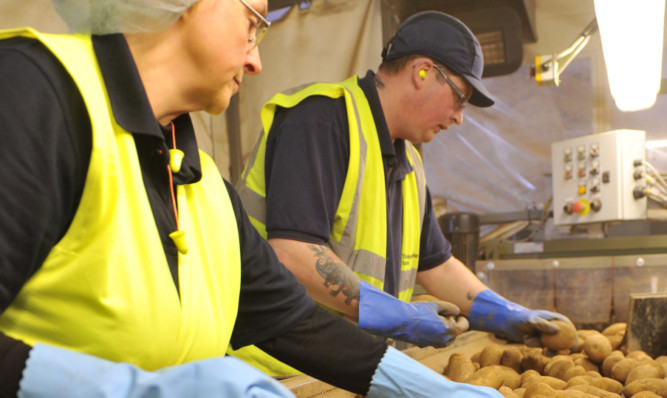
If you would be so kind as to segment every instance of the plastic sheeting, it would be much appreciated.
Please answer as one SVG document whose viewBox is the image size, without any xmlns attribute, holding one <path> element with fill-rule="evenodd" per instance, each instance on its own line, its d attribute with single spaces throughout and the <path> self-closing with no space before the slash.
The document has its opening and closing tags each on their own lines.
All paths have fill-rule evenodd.
<svg viewBox="0 0 667 398">
<path fill-rule="evenodd" d="M 584 60 L 571 63 L 567 79 L 558 87 L 540 87 L 529 76 L 529 67 L 523 66 L 512 75 L 486 79 L 485 84 L 496 100 L 496 104 L 490 108 L 465 107 L 463 124 L 440 132 L 432 142 L 424 145 L 423 151 L 427 177 L 432 195 L 446 198 L 448 210 L 488 213 L 507 212 L 525 209 L 540 208 L 551 196 L 550 163 L 550 143 L 580 135 L 592 134 L 592 93 L 590 81 L 590 62 Z"/>
<path fill-rule="evenodd" d="M 496 105 L 488 109 L 466 107 L 463 124 L 442 132 L 430 143 L 423 146 L 424 161 L 432 195 L 444 197 L 447 201 L 447 209 L 454 211 L 472 211 L 480 214 L 510 212 L 528 209 L 540 209 L 552 197 L 551 166 L 551 142 L 623 128 L 646 130 L 648 142 L 647 160 L 661 171 L 667 170 L 667 147 L 650 148 L 652 141 L 667 139 L 667 130 L 664 126 L 664 116 L 667 112 L 667 97 L 659 95 L 655 106 L 645 111 L 627 113 L 617 110 L 610 99 L 611 107 L 604 113 L 595 111 L 594 84 L 596 77 L 595 64 L 589 58 L 574 60 L 563 74 L 560 86 L 539 87 L 529 76 L 529 67 L 525 65 L 512 75 L 485 79 L 485 83 L 497 100 Z"/>
</svg>

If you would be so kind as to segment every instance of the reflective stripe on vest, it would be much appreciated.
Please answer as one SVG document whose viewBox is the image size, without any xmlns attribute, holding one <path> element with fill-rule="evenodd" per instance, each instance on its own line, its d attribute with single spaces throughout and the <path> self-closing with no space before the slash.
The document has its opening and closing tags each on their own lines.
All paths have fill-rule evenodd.
<svg viewBox="0 0 667 398">
<path fill-rule="evenodd" d="M 180 297 L 169 269 L 141 176 L 141 170 L 133 137 L 111 118 L 111 108 L 95 58 L 90 37 L 82 35 L 71 36 L 49 35 L 27 29 L 0 32 L 0 38 L 20 35 L 39 39 L 58 57 L 75 80 L 90 114 L 93 130 L 93 145 L 88 173 L 80 204 L 66 235 L 53 247 L 42 266 L 25 285 L 0 318 L 0 330 L 31 345 L 39 342 L 62 347 L 116 361 L 129 362 L 148 370 L 225 354 L 236 318 L 240 288 L 240 255 L 238 229 L 229 194 L 212 159 L 201 152 L 202 181 L 177 187 L 181 230 L 185 231 L 189 252 L 178 256 Z"/>
<path fill-rule="evenodd" d="M 254 148 L 237 188 L 251 220 L 262 235 L 266 238 L 265 220 L 266 216 L 264 161 L 268 133 L 271 128 L 276 107 L 292 108 L 309 96 L 318 95 L 334 98 L 344 97 L 347 109 L 350 143 L 350 154 L 347 174 L 340 202 L 337 209 L 328 245 L 360 278 L 383 290 L 385 277 L 387 226 L 386 193 L 383 160 L 376 129 L 369 104 L 357 82 L 358 77 L 354 76 L 341 83 L 316 83 L 292 94 L 279 93 L 263 106 L 261 113 L 263 131 Z M 411 298 L 418 266 L 421 229 L 424 215 L 426 184 L 422 161 L 417 151 L 410 143 L 406 142 L 407 157 L 413 168 L 402 183 L 403 199 L 402 255 L 398 298 L 408 302 Z"/>
</svg>

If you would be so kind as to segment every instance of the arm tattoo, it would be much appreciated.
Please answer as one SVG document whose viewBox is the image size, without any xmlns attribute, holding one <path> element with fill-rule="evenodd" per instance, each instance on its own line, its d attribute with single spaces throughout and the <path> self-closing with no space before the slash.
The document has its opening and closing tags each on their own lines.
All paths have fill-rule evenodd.
<svg viewBox="0 0 667 398">
<path fill-rule="evenodd" d="M 328 254 L 329 250 L 326 246 L 316 245 L 309 245 L 310 249 L 315 253 L 316 260 L 315 265 L 317 271 L 324 279 L 323 285 L 330 289 L 329 293 L 333 296 L 337 296 L 342 293 L 345 297 L 345 302 L 348 306 L 354 300 L 359 300 L 360 295 L 360 291 L 358 279 L 351 269 Z"/>
</svg>

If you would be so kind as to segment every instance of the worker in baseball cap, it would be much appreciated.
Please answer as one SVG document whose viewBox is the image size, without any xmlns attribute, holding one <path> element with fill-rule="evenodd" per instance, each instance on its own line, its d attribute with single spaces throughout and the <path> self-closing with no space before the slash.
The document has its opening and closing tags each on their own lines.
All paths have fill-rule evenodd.
<svg viewBox="0 0 667 398">
<path fill-rule="evenodd" d="M 406 18 L 382 52 L 383 59 L 377 71 L 336 83 L 315 83 L 294 93 L 278 93 L 262 108 L 263 131 L 237 187 L 253 223 L 272 246 L 280 259 L 306 287 L 309 294 L 320 304 L 357 321 L 359 327 L 376 335 L 420 345 L 446 346 L 468 328 L 492 332 L 514 342 L 534 341 L 543 333 L 555 333 L 559 328 L 549 321 L 566 317 L 547 311 L 533 311 L 504 299 L 486 286 L 460 261 L 452 255 L 450 243 L 444 238 L 436 219 L 421 157 L 414 145 L 427 143 L 453 125 L 461 125 L 465 106 L 489 107 L 495 103 L 482 81 L 483 56 L 479 42 L 471 31 L 459 20 L 442 12 L 426 11 Z M 419 283 L 432 298 L 426 301 L 412 302 L 415 283 Z"/>
</svg>

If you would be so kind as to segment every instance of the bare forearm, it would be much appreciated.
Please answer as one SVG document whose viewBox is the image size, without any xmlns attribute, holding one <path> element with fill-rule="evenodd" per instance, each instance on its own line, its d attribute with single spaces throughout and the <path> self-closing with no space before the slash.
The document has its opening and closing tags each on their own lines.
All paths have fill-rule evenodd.
<svg viewBox="0 0 667 398">
<path fill-rule="evenodd" d="M 462 314 L 468 315 L 473 301 L 479 292 L 488 288 L 461 262 L 454 257 L 452 257 L 444 263 L 436 267 L 426 271 L 419 272 L 417 276 L 417 282 L 430 294 L 440 299 L 454 304 L 458 306 Z"/>
<path fill-rule="evenodd" d="M 269 242 L 280 260 L 297 278 L 306 288 L 309 295 L 318 302 L 328 307 L 341 312 L 355 319 L 358 318 L 360 280 L 348 266 L 344 263 L 327 246 L 285 239 L 270 239 Z"/>
</svg>

